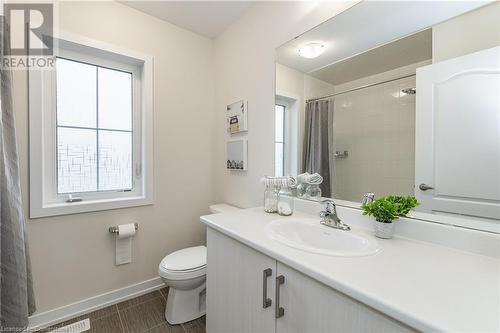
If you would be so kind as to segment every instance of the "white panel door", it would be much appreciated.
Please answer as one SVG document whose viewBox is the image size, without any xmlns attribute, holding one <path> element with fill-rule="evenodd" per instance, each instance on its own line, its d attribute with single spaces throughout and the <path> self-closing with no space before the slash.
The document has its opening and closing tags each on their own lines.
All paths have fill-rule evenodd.
<svg viewBox="0 0 500 333">
<path fill-rule="evenodd" d="M 208 227 L 207 232 L 207 306 L 206 329 L 207 333 L 239 333 L 248 332 L 275 333 L 274 301 L 276 261 Z M 264 298 L 269 300 L 264 305 Z"/>
<path fill-rule="evenodd" d="M 450 214 L 456 214 L 500 220 L 500 48 L 496 47 L 417 69 L 416 126 L 416 152 L 415 185 L 416 197 L 422 204 L 420 209 L 427 212 Z"/>
<path fill-rule="evenodd" d="M 286 265 L 278 262 L 278 276 L 284 276 L 284 281 L 279 287 L 279 305 L 283 310 L 282 316 L 276 319 L 276 333 L 356 333 L 366 332 L 395 333 L 407 333 L 415 331 L 403 324 L 335 290 L 308 277 Z"/>
</svg>

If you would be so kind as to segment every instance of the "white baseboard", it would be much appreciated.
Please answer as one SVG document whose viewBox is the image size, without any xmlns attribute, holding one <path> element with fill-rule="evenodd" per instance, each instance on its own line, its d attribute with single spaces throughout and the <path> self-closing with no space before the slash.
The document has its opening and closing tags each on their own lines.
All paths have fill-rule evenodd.
<svg viewBox="0 0 500 333">
<path fill-rule="evenodd" d="M 160 289 L 165 286 L 161 278 L 159 277 L 148 280 L 122 288 L 89 298 L 70 304 L 41 313 L 36 313 L 29 318 L 29 325 L 30 329 L 48 327 L 72 318 L 130 299 L 152 291 Z"/>
</svg>

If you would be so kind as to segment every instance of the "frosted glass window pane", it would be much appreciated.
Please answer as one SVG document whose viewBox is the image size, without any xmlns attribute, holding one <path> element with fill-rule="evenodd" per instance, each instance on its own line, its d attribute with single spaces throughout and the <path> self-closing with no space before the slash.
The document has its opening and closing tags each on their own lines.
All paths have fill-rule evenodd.
<svg viewBox="0 0 500 333">
<path fill-rule="evenodd" d="M 62 126 L 91 127 L 96 127 L 96 105 L 97 101 L 96 94 L 96 68 L 95 66 L 59 58 L 56 58 L 56 64 L 57 118 L 57 125 Z"/>
<path fill-rule="evenodd" d="M 132 132 L 109 131 L 101 130 L 99 132 L 99 191 L 112 190 L 132 189 Z"/>
<path fill-rule="evenodd" d="M 284 107 L 280 105 L 276 105 L 275 108 L 275 141 L 278 142 L 283 142 L 284 140 L 284 113 L 285 109 Z"/>
<path fill-rule="evenodd" d="M 282 143 L 275 143 L 275 176 L 283 176 L 284 156 L 284 144 Z"/>
<path fill-rule="evenodd" d="M 98 67 L 99 97 L 99 128 L 126 130 L 132 130 L 132 74 L 120 71 Z"/>
<path fill-rule="evenodd" d="M 58 193 L 67 193 L 97 191 L 97 171 L 96 148 L 96 139 L 97 131 L 86 129 L 64 128 L 59 127 L 57 131 L 57 181 Z"/>
</svg>

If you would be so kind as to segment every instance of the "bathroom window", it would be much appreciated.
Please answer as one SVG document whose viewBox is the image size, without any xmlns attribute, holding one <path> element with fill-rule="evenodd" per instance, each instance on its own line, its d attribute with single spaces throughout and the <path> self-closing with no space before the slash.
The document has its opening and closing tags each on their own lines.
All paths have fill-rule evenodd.
<svg viewBox="0 0 500 333">
<path fill-rule="evenodd" d="M 30 214 L 32 218 L 152 204 L 152 59 L 148 56 L 140 55 L 108 45 L 90 43 L 73 36 L 73 40 L 61 39 L 55 57 L 54 69 L 30 72 Z"/>
<path fill-rule="evenodd" d="M 284 105 L 276 104 L 275 107 L 275 176 L 284 176 L 285 156 L 285 122 L 286 108 Z"/>
<path fill-rule="evenodd" d="M 57 194 L 120 190 L 126 191 L 133 189 L 133 166 L 132 91 L 133 77 L 132 73 L 58 57 L 56 61 L 56 106 L 57 138 L 56 142 L 57 156 Z"/>
</svg>

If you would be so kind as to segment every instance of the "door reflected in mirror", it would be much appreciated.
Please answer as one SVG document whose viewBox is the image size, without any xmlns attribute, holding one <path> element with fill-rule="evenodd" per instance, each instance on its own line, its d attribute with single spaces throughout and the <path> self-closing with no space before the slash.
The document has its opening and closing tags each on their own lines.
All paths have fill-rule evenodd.
<svg viewBox="0 0 500 333">
<path fill-rule="evenodd" d="M 320 173 L 324 178 L 323 193 L 336 199 L 360 203 L 366 192 L 373 192 L 378 197 L 388 195 L 414 195 L 422 204 L 418 209 L 422 212 L 465 219 L 463 225 L 493 231 L 500 231 L 500 56 L 499 3 L 482 4 L 470 2 L 427 2 L 362 2 L 277 49 L 275 120 L 275 172 L 277 176 L 298 174 L 303 172 Z M 316 57 L 302 57 L 298 49 L 312 41 L 322 44 L 323 52 Z M 412 18 L 407 21 L 388 20 L 399 15 Z M 428 13 L 439 10 L 439 14 L 429 17 Z M 367 16 L 367 12 L 380 14 Z"/>
</svg>

